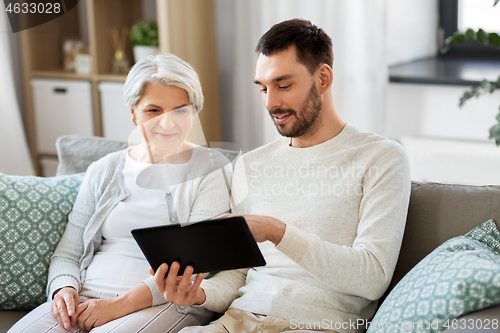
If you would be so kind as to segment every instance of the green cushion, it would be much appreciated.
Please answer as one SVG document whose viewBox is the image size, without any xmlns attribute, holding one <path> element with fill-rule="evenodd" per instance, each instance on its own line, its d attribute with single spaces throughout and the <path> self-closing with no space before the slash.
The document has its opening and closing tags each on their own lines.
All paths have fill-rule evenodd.
<svg viewBox="0 0 500 333">
<path fill-rule="evenodd" d="M 11 176 L 0 174 L 0 310 L 29 310 L 46 301 L 46 289 L 48 269 L 50 258 L 58 243 L 65 229 L 69 214 L 72 209 L 79 187 L 83 178 L 83 174 L 47 178 L 35 177 Z"/>
<path fill-rule="evenodd" d="M 394 288 L 384 301 L 373 319 L 367 333 L 374 332 L 438 332 L 459 322 L 453 320 L 464 314 L 482 309 L 500 303 L 500 234 L 493 220 L 489 220 L 469 232 L 465 235 L 450 239 L 436 249 L 415 266 Z"/>
</svg>

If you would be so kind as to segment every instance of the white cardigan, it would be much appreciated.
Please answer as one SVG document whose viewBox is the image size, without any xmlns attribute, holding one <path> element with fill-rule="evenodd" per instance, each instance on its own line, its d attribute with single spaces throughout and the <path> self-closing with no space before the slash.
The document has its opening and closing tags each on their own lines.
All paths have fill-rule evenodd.
<svg viewBox="0 0 500 333">
<path fill-rule="evenodd" d="M 125 186 L 122 173 L 126 155 L 130 149 L 126 149 L 108 155 L 90 165 L 83 180 L 65 231 L 52 257 L 48 275 L 47 294 L 49 301 L 57 289 L 67 286 L 71 286 L 80 291 L 86 276 L 86 270 L 102 241 L 102 235 L 99 229 L 107 216 L 117 203 L 125 199 L 129 194 Z M 197 151 L 193 156 L 194 160 L 184 182 L 171 187 L 170 192 L 166 199 L 171 223 L 193 222 L 208 219 L 229 211 L 229 188 L 232 175 L 231 163 L 220 153 L 210 149 L 196 146 Z M 153 296 L 153 306 L 167 302 L 157 288 L 152 277 L 144 281 L 149 287 Z"/>
</svg>

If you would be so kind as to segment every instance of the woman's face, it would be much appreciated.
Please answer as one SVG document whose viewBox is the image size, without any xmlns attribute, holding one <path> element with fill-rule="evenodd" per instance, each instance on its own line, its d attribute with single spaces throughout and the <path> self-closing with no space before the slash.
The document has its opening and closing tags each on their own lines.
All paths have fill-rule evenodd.
<svg viewBox="0 0 500 333">
<path fill-rule="evenodd" d="M 136 122 L 143 136 L 149 143 L 150 147 L 170 151 L 180 150 L 182 144 L 185 140 L 190 132 L 195 114 L 194 107 L 190 103 L 187 91 L 178 87 L 156 83 L 152 83 L 147 85 L 141 98 L 132 113 L 133 113 L 133 121 Z"/>
</svg>

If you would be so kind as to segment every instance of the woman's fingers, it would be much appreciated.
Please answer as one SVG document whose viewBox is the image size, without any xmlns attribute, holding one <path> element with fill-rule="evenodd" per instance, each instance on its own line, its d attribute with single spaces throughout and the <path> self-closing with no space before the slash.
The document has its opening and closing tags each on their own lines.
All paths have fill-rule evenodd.
<svg viewBox="0 0 500 333">
<path fill-rule="evenodd" d="M 56 297 L 52 303 L 52 311 L 54 316 L 63 327 L 68 330 L 71 328 L 71 323 L 70 318 L 67 311 L 66 304 L 65 300 L 61 297 Z"/>
<path fill-rule="evenodd" d="M 55 293 L 54 298 L 51 305 L 52 312 L 54 316 L 63 327 L 68 330 L 76 323 L 76 318 L 75 314 L 76 306 L 79 303 L 77 291 L 71 287 L 64 287 L 59 290 Z"/>
<path fill-rule="evenodd" d="M 205 301 L 204 296 L 204 292 L 201 291 L 200 285 L 204 278 L 204 273 L 198 273 L 190 288 L 188 298 L 188 303 L 191 304 L 201 304 Z M 199 294 L 200 295 L 200 299 L 198 299 Z M 200 294 L 200 290 L 202 294 L 201 296 Z"/>
<path fill-rule="evenodd" d="M 181 279 L 179 283 L 178 282 L 176 297 L 176 304 L 185 304 L 185 302 L 188 296 L 188 293 L 192 283 L 191 281 L 191 277 L 193 272 L 193 267 L 189 266 L 188 265 L 185 269 Z"/>
<path fill-rule="evenodd" d="M 74 317 L 72 318 L 74 321 L 73 325 L 77 323 L 78 323 L 78 325 L 81 330 L 85 330 L 83 323 L 84 322 L 86 318 L 85 316 L 86 315 L 82 316 L 82 312 L 83 314 L 87 308 L 88 304 L 89 303 L 86 302 L 79 304 L 76 309 L 76 313 Z"/>
<path fill-rule="evenodd" d="M 173 262 L 170 267 L 170 269 L 167 276 L 165 280 L 166 294 L 166 300 L 170 302 L 175 302 L 176 298 L 178 281 L 177 276 L 180 266 L 178 262 Z"/>
<path fill-rule="evenodd" d="M 191 305 L 197 303 L 204 303 L 204 294 L 200 287 L 202 280 L 203 282 L 204 274 L 199 272 L 193 282 L 191 279 L 194 270 L 192 266 L 187 266 L 184 271 L 182 276 L 177 275 L 179 271 L 180 267 L 179 263 L 173 262 L 171 265 L 169 271 L 167 263 L 162 264 L 157 270 L 155 274 L 155 282 L 159 290 L 164 296 L 167 301 L 180 305 Z M 168 270 L 167 276 L 165 276 Z"/>
<path fill-rule="evenodd" d="M 85 311 L 89 308 L 89 301 L 82 303 L 78 308 L 77 312 L 79 313 L 78 320 L 78 325 L 81 330 L 88 332 L 93 328 L 95 323 L 95 319 L 94 319 L 89 311 Z"/>
<path fill-rule="evenodd" d="M 154 276 L 154 279 L 159 291 L 165 296 L 166 285 L 166 281 L 165 276 L 168 269 L 168 265 L 165 263 L 158 268 Z"/>
<path fill-rule="evenodd" d="M 51 304 L 51 308 L 52 312 L 53 315 L 60 324 L 64 326 L 64 324 L 61 318 L 60 313 L 58 307 L 58 306 L 54 300 Z"/>
<path fill-rule="evenodd" d="M 75 302 L 73 296 L 73 295 L 68 294 L 64 294 L 63 297 L 66 305 L 67 311 L 69 316 L 72 316 L 75 312 Z"/>
</svg>

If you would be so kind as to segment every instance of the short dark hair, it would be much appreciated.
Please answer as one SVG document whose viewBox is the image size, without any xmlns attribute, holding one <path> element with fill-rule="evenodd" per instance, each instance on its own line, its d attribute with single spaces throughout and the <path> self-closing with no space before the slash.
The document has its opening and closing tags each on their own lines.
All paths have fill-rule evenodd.
<svg viewBox="0 0 500 333">
<path fill-rule="evenodd" d="M 322 29 L 313 24 L 309 21 L 301 19 L 291 19 L 274 25 L 261 37 L 256 48 L 256 52 L 268 56 L 287 49 L 294 44 L 297 50 L 297 61 L 305 65 L 310 73 L 314 73 L 319 65 L 323 63 L 333 67 L 333 59 L 332 40 Z"/>
</svg>

